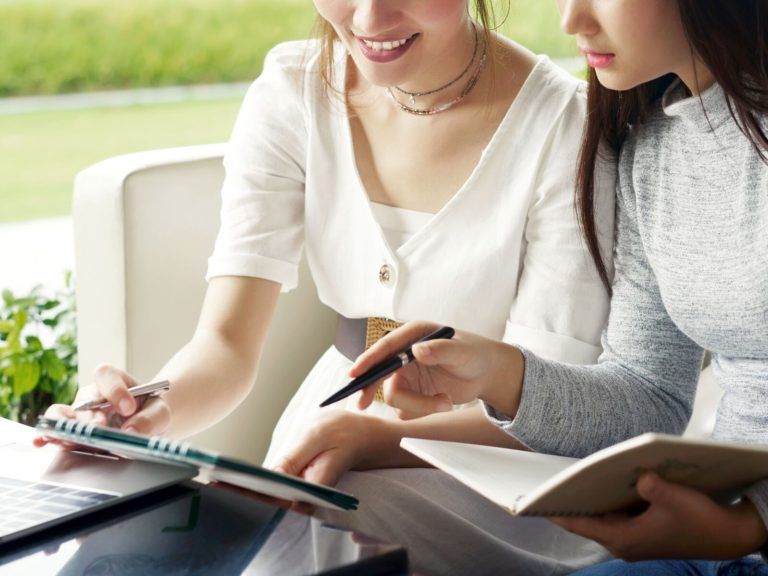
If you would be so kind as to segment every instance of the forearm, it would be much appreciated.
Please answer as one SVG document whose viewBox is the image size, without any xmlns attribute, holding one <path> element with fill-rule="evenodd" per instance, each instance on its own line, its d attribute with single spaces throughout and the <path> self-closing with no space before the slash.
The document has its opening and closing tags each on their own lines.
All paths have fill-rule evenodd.
<svg viewBox="0 0 768 576">
<path fill-rule="evenodd" d="M 597 365 L 575 366 L 537 358 L 531 354 L 526 357 L 524 381 L 519 407 L 513 415 L 488 410 L 490 415 L 499 426 L 535 451 L 574 457 L 581 457 L 634 436 L 647 432 L 681 433 L 688 420 L 701 357 L 694 351 L 686 356 L 678 355 L 679 362 L 664 375 L 657 372 L 646 377 L 634 364 L 630 367 L 608 350 Z M 647 364 L 655 360 L 649 357 Z"/>
<path fill-rule="evenodd" d="M 401 438 L 406 437 L 420 438 L 496 446 L 512 448 L 523 448 L 522 444 L 502 431 L 488 420 L 484 413 L 482 406 L 478 404 L 469 408 L 434 414 L 413 420 L 398 422 L 400 429 Z"/>
<path fill-rule="evenodd" d="M 164 397 L 171 412 L 171 423 L 165 434 L 174 437 L 185 437 L 210 427 L 228 414 L 245 398 L 255 381 L 259 358 L 276 305 L 280 287 L 277 283 L 256 278 L 234 277 L 213 278 L 209 285 L 199 322 L 192 340 L 163 367 L 157 377 L 171 381 L 171 389 Z"/>
<path fill-rule="evenodd" d="M 427 467 L 426 463 L 400 447 L 400 442 L 404 437 L 420 438 L 469 443 L 520 449 L 526 449 L 523 445 L 488 420 L 481 405 L 445 413 L 440 413 L 408 421 L 381 420 L 379 431 L 373 433 L 371 457 L 366 459 L 361 468 L 382 468 Z"/>
<path fill-rule="evenodd" d="M 520 406 L 523 388 L 525 371 L 525 357 L 519 348 L 499 342 L 496 353 L 492 355 L 489 363 L 487 380 L 478 398 L 492 407 L 498 412 L 505 415 L 511 419 L 515 417 Z M 483 414 L 484 419 L 488 419 Z"/>
<path fill-rule="evenodd" d="M 255 380 L 257 365 L 256 358 L 247 358 L 218 334 L 198 332 L 192 340 L 171 358 L 158 374 L 156 379 L 167 379 L 172 383 L 171 390 L 163 396 L 168 404 L 172 415 L 170 427 L 163 434 L 167 436 L 182 438 L 204 430 L 222 419 L 239 405 L 250 390 Z"/>
</svg>

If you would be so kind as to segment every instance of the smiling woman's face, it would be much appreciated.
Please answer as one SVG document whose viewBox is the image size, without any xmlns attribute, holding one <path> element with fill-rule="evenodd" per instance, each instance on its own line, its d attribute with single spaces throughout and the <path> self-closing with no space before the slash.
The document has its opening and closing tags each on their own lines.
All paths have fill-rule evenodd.
<svg viewBox="0 0 768 576">
<path fill-rule="evenodd" d="M 670 73 L 675 73 L 687 83 L 692 71 L 692 60 L 691 48 L 683 30 L 677 0 L 557 0 L 561 15 L 561 27 L 567 33 L 575 36 L 580 50 L 586 54 L 589 65 L 594 67 L 600 83 L 612 90 L 627 90 Z"/>
<path fill-rule="evenodd" d="M 320 15 L 332 25 L 338 36 L 349 52 L 360 73 L 372 84 L 380 86 L 429 86 L 437 79 L 442 80 L 445 75 L 444 70 L 455 70 L 457 58 L 466 63 L 467 44 L 472 42 L 466 0 L 315 0 L 315 5 Z"/>
</svg>

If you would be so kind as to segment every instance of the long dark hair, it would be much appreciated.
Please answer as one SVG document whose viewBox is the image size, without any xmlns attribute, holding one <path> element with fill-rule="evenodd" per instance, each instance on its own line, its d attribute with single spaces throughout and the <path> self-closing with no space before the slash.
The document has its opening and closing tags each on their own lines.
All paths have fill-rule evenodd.
<svg viewBox="0 0 768 576">
<path fill-rule="evenodd" d="M 694 55 L 706 66 L 728 97 L 731 115 L 764 161 L 768 161 L 768 139 L 760 124 L 759 115 L 768 113 L 768 0 L 677 0 L 684 29 Z M 611 255 L 601 255 L 596 231 L 594 198 L 595 168 L 603 145 L 617 158 L 630 126 L 643 121 L 652 105 L 674 80 L 674 76 L 665 76 L 626 91 L 612 91 L 600 85 L 594 70 L 590 69 L 588 76 L 588 115 L 578 164 L 576 208 L 582 232 L 603 283 L 610 293 L 610 281 L 603 258 Z"/>
</svg>

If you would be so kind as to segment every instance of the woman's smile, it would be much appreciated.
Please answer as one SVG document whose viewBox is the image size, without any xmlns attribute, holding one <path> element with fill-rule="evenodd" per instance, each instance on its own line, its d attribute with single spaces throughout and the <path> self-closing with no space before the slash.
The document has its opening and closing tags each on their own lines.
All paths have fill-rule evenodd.
<svg viewBox="0 0 768 576">
<path fill-rule="evenodd" d="M 399 58 L 405 54 L 421 34 L 416 33 L 407 37 L 399 39 L 367 38 L 355 35 L 359 47 L 362 54 L 368 59 L 379 63 L 390 62 Z"/>
</svg>

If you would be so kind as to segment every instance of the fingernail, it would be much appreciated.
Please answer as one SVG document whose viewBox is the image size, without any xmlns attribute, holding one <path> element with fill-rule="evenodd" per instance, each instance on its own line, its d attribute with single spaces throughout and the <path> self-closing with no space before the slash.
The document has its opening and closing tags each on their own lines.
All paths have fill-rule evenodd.
<svg viewBox="0 0 768 576">
<path fill-rule="evenodd" d="M 137 432 L 136 428 L 132 426 L 129 426 L 122 429 L 126 432 L 131 433 L 137 433 Z"/>
<path fill-rule="evenodd" d="M 120 410 L 123 415 L 127 415 L 131 413 L 132 411 L 132 403 L 129 399 L 125 398 L 119 402 L 119 406 Z"/>
<path fill-rule="evenodd" d="M 638 489 L 645 493 L 647 495 L 651 495 L 656 487 L 657 484 L 655 476 L 649 473 L 643 473 L 638 480 Z"/>
<path fill-rule="evenodd" d="M 428 345 L 430 344 L 422 343 L 417 345 L 413 348 L 418 348 L 421 354 L 426 355 L 430 355 L 431 353 L 431 347 Z"/>
</svg>

